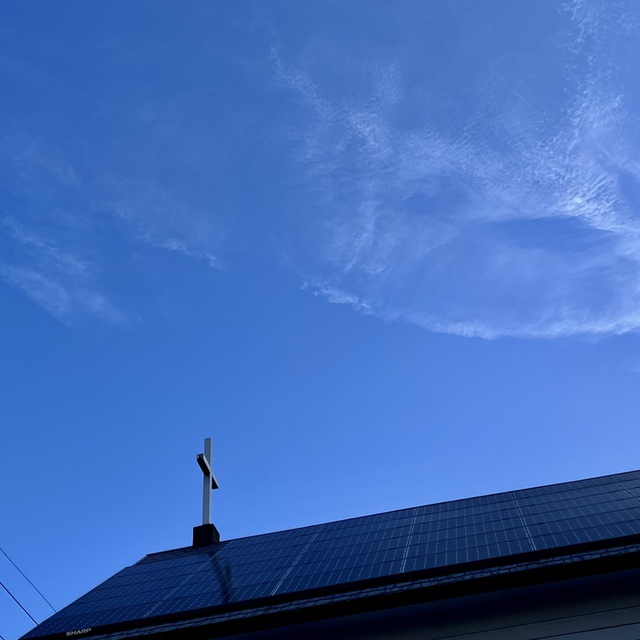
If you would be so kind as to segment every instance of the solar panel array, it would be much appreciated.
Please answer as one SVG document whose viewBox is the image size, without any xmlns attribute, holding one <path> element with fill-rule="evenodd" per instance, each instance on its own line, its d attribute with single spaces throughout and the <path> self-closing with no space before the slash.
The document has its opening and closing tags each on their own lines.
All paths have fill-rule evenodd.
<svg viewBox="0 0 640 640">
<path fill-rule="evenodd" d="M 228 541 L 200 549 L 182 549 L 152 555 L 126 568 L 29 632 L 24 638 L 34 638 L 77 629 L 142 620 L 278 595 L 295 594 L 322 587 L 338 586 L 374 578 L 401 577 L 425 569 L 450 567 L 471 561 L 502 558 L 523 553 L 640 534 L 640 471 L 436 504 Z"/>
</svg>

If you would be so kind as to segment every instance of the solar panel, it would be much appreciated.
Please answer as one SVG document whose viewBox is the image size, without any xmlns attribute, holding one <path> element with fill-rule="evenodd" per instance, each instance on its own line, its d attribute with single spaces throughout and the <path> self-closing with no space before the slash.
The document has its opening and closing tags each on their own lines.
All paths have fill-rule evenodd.
<svg viewBox="0 0 640 640">
<path fill-rule="evenodd" d="M 141 620 L 274 596 L 301 594 L 312 589 L 341 586 L 377 578 L 410 576 L 412 572 L 449 567 L 478 560 L 505 558 L 528 552 L 546 550 L 640 534 L 640 471 L 605 477 L 436 504 L 223 542 L 210 547 L 182 549 L 148 556 L 135 565 L 126 568 L 25 635 L 27 639 L 83 628 Z"/>
</svg>

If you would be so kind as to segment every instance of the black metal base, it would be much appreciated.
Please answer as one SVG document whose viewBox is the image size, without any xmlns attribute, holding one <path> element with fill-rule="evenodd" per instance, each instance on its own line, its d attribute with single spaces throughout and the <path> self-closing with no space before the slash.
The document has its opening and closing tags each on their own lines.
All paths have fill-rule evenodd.
<svg viewBox="0 0 640 640">
<path fill-rule="evenodd" d="M 200 547 L 209 546 L 214 544 L 220 542 L 220 534 L 214 524 L 208 524 L 206 525 L 201 525 L 193 528 L 193 547 Z"/>
</svg>

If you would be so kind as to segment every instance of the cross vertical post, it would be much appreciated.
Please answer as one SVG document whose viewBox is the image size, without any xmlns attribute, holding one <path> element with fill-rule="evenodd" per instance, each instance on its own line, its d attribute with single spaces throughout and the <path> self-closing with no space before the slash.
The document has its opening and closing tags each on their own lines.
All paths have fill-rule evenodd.
<svg viewBox="0 0 640 640">
<path fill-rule="evenodd" d="M 211 512 L 211 491 L 219 488 L 219 486 L 212 469 L 212 438 L 206 438 L 204 442 L 204 453 L 197 455 L 197 461 L 203 473 L 203 497 L 202 520 L 202 525 L 212 525 Z"/>
</svg>

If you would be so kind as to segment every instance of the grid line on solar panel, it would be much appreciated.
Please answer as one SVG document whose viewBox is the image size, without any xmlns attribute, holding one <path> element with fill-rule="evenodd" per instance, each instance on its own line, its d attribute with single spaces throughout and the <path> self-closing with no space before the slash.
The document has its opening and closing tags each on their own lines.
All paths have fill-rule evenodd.
<svg viewBox="0 0 640 640">
<path fill-rule="evenodd" d="M 555 494 L 553 500 L 541 500 L 538 498 L 521 499 L 520 504 L 524 506 L 553 508 L 553 505 L 566 503 L 581 502 L 587 504 L 595 504 L 628 499 L 631 497 L 629 493 L 622 489 L 617 489 L 619 490 L 601 494 L 581 494 L 575 493 L 571 496 Z"/>
<path fill-rule="evenodd" d="M 196 564 L 202 561 L 202 557 L 207 555 L 207 550 L 203 548 L 195 550 L 192 546 L 187 548 L 148 555 L 133 565 L 125 569 L 130 570 L 137 570 L 147 566 L 152 566 L 156 563 L 170 561 L 174 563 L 184 565 Z M 232 541 L 225 541 L 220 543 L 217 549 L 218 553 L 222 552 Z"/>
<path fill-rule="evenodd" d="M 467 522 L 459 520 L 448 521 L 431 525 L 427 523 L 416 525 L 416 531 L 422 535 L 426 535 L 438 537 L 444 535 L 455 535 L 457 532 L 470 530 L 487 531 L 504 529 L 522 527 L 521 519 L 514 513 L 515 516 L 497 520 L 487 520 L 483 522 Z"/>
<path fill-rule="evenodd" d="M 150 554 L 144 557 L 134 564 L 126 568 L 129 569 L 144 565 L 148 565 L 157 562 L 163 562 L 169 560 L 177 561 L 183 558 L 188 558 L 197 563 L 197 557 L 202 554 L 202 549 L 194 549 L 192 546 L 183 548 Z M 221 548 L 227 545 L 230 541 L 225 541 L 220 543 L 220 548 Z"/>
<path fill-rule="evenodd" d="M 640 495 L 640 480 L 630 481 L 616 480 L 616 484 L 620 487 L 625 490 L 626 493 L 634 499 L 638 499 Z"/>
<path fill-rule="evenodd" d="M 209 576 L 208 580 L 196 583 L 192 582 L 184 583 L 176 592 L 189 594 L 193 593 L 214 592 L 220 588 L 220 581 L 217 576 L 215 577 Z"/>
<path fill-rule="evenodd" d="M 162 563 L 155 563 L 152 571 L 131 571 L 121 574 L 123 578 L 134 578 L 142 580 L 157 579 L 169 575 L 174 576 L 191 574 L 195 571 L 201 570 L 204 565 L 205 567 L 210 560 L 204 556 L 200 562 L 187 566 L 170 561 L 166 561 Z"/>
<path fill-rule="evenodd" d="M 193 576 L 195 572 L 175 572 L 169 568 L 165 568 L 164 570 L 151 573 L 138 574 L 134 574 L 122 576 L 117 575 L 109 581 L 101 586 L 97 591 L 111 590 L 115 588 L 124 587 L 130 588 L 135 585 L 163 583 L 180 582 L 186 577 Z"/>
<path fill-rule="evenodd" d="M 173 598 L 165 600 L 159 603 L 153 614 L 157 616 L 176 612 L 208 607 L 218 604 L 222 604 L 222 599 L 212 594 L 208 597 L 201 595 L 181 597 L 182 598 Z"/>
<path fill-rule="evenodd" d="M 539 515 L 548 517 L 552 517 L 556 514 L 565 511 L 574 510 L 580 510 L 585 513 L 602 513 L 626 510 L 636 510 L 640 508 L 640 501 L 635 501 L 624 498 L 620 500 L 599 502 L 575 501 L 568 501 L 564 503 L 554 503 L 553 505 L 535 506 L 522 506 L 522 513 L 525 515 Z"/>
<path fill-rule="evenodd" d="M 568 532 L 564 533 L 559 533 L 542 536 L 535 536 L 535 542 L 538 549 L 550 549 L 586 541 L 578 538 L 575 532 Z"/>
<path fill-rule="evenodd" d="M 310 538 L 305 546 L 301 549 L 300 554 L 282 575 L 279 579 L 279 582 L 275 586 L 272 591 L 269 595 L 274 595 L 288 577 L 290 573 L 294 568 L 298 564 L 302 558 L 305 552 L 313 542 L 320 531 L 316 531 L 313 537 Z"/>
<path fill-rule="evenodd" d="M 418 517 L 415 523 L 419 524 L 428 523 L 435 527 L 442 525 L 446 526 L 446 523 L 452 522 L 489 521 L 497 521 L 512 517 L 516 517 L 517 513 L 516 509 L 511 507 L 488 513 L 472 513 L 461 511 L 452 512 L 445 517 L 441 515 L 437 517 Z"/>
<path fill-rule="evenodd" d="M 553 523 L 544 523 L 531 526 L 532 535 L 536 536 L 541 535 L 551 535 L 561 533 L 565 531 L 575 531 L 604 527 L 611 533 L 606 537 L 612 537 L 622 535 L 630 535 L 640 533 L 640 523 L 634 522 L 629 522 L 622 520 L 618 522 L 596 522 L 590 519 L 578 522 L 574 521 L 557 525 Z"/>
<path fill-rule="evenodd" d="M 574 534 L 581 531 L 587 531 L 598 532 L 594 540 L 603 539 L 602 533 L 608 539 L 616 537 L 640 533 L 637 523 L 620 522 L 616 523 L 601 524 L 594 527 L 592 522 L 590 526 L 577 527 L 572 529 L 567 528 L 559 531 L 552 531 L 549 533 L 542 533 L 538 536 L 546 539 L 553 538 L 559 541 L 558 547 L 562 544 L 563 536 L 570 534 Z"/>
<path fill-rule="evenodd" d="M 183 595 L 164 600 L 158 605 L 154 612 L 154 616 L 185 610 L 209 607 L 225 603 L 220 594 L 201 593 L 199 594 Z"/>
<path fill-rule="evenodd" d="M 528 507 L 523 507 L 522 512 L 524 516 L 533 516 L 538 515 L 542 517 L 553 518 L 559 513 L 570 512 L 589 514 L 604 513 L 612 513 L 618 511 L 622 511 L 637 512 L 640 507 L 640 502 L 633 502 L 630 500 L 617 500 L 613 502 L 585 503 L 568 502 L 564 504 L 556 503 L 548 508 Z"/>
<path fill-rule="evenodd" d="M 233 582 L 234 586 L 243 586 L 253 584 L 257 584 L 274 581 L 277 582 L 283 578 L 287 573 L 288 569 L 275 571 L 257 571 L 252 574 L 246 574 L 238 576 L 234 574 L 233 577 Z"/>
<path fill-rule="evenodd" d="M 338 532 L 332 536 L 321 536 L 320 539 L 325 540 L 329 540 L 335 544 L 341 544 L 344 540 L 355 539 L 359 539 L 363 541 L 384 537 L 398 537 L 406 534 L 410 527 L 409 523 L 405 524 L 404 520 L 395 525 L 387 526 L 383 528 L 372 529 L 364 526 L 358 528 L 354 528 L 346 531 Z"/>
<path fill-rule="evenodd" d="M 620 481 L 621 480 L 627 480 L 640 479 L 640 470 L 636 470 L 632 471 L 624 472 L 612 475 L 611 477 L 616 480 Z M 581 480 L 577 482 L 582 482 Z"/>
<path fill-rule="evenodd" d="M 621 536 L 633 534 L 638 532 L 637 527 L 633 527 L 628 523 L 623 522 L 605 525 L 575 528 L 539 536 L 535 538 L 544 542 L 546 548 L 571 544 L 578 542 L 585 542 L 602 539 L 608 539 Z"/>
<path fill-rule="evenodd" d="M 578 503 L 589 504 L 599 504 L 618 501 L 633 498 L 627 491 L 620 489 L 618 491 L 595 495 L 585 494 L 575 494 L 572 496 L 562 496 L 552 500 L 542 500 L 532 499 L 523 500 L 519 503 L 524 507 L 533 508 L 544 508 L 548 510 L 552 509 L 557 505 Z"/>
<path fill-rule="evenodd" d="M 435 524 L 442 522 L 446 522 L 454 520 L 461 520 L 468 519 L 476 521 L 493 520 L 499 520 L 514 514 L 516 512 L 515 505 L 511 503 L 507 506 L 503 506 L 501 510 L 485 511 L 463 510 L 458 510 L 442 514 L 424 514 L 416 516 L 416 524 L 428 523 Z"/>
<path fill-rule="evenodd" d="M 103 611 L 92 612 L 91 620 L 93 625 L 97 626 L 109 624 L 115 621 L 121 621 L 135 619 L 143 619 L 145 612 L 149 609 L 148 605 L 134 605 L 132 606 L 125 606 Z M 81 620 L 84 618 L 81 616 L 76 616 Z M 60 629 L 63 631 L 66 629 Z"/>
<path fill-rule="evenodd" d="M 142 591 L 147 591 L 160 588 L 165 589 L 171 589 L 179 586 L 183 583 L 184 577 L 180 581 L 172 580 L 165 580 L 157 582 L 139 583 L 132 585 L 121 586 L 103 590 L 96 593 L 93 590 L 84 597 L 75 601 L 74 605 L 101 600 L 111 597 L 122 596 L 132 593 Z"/>
<path fill-rule="evenodd" d="M 184 581 L 183 584 L 176 585 L 171 589 L 169 593 L 165 594 L 165 596 L 156 601 L 145 613 L 142 617 L 147 617 L 154 613 L 161 604 L 165 601 L 171 598 L 184 584 Z"/>
<path fill-rule="evenodd" d="M 633 486 L 627 487 L 623 485 L 620 486 L 623 486 L 628 495 L 631 499 L 636 500 L 640 499 L 640 486 Z"/>
<path fill-rule="evenodd" d="M 147 609 L 153 604 L 169 596 L 175 590 L 172 588 L 160 589 L 149 590 L 142 592 L 136 592 L 117 595 L 113 594 L 110 597 L 101 599 L 97 602 L 74 603 L 73 613 L 89 612 L 115 609 L 122 606 L 141 605 L 147 605 Z"/>
<path fill-rule="evenodd" d="M 407 545 L 405 547 L 402 554 L 402 562 L 400 567 L 399 572 L 402 573 L 406 570 L 407 559 L 411 546 L 413 540 L 417 537 L 415 533 L 416 529 L 417 515 L 417 509 L 414 509 L 413 512 L 412 520 L 408 537 Z"/>
<path fill-rule="evenodd" d="M 619 485 L 626 486 L 636 486 L 634 487 L 640 486 L 640 476 L 637 475 L 632 478 L 624 478 L 614 477 L 615 483 L 616 481 Z"/>
<path fill-rule="evenodd" d="M 46 633 L 49 634 L 59 632 L 63 632 L 70 629 L 76 629 L 82 627 L 82 623 L 86 622 L 86 616 L 73 615 L 69 616 L 56 617 L 55 619 L 50 619 L 45 622 L 46 628 Z"/>
<path fill-rule="evenodd" d="M 558 501 L 567 501 L 583 499 L 589 502 L 601 502 L 610 499 L 621 499 L 625 494 L 625 490 L 617 485 L 607 492 L 575 491 L 569 493 L 555 494 L 551 496 L 531 496 L 519 499 L 521 504 L 552 504 Z"/>
<path fill-rule="evenodd" d="M 528 540 L 519 540 L 501 543 L 490 543 L 465 547 L 458 549 L 435 553 L 431 552 L 427 554 L 409 558 L 407 564 L 407 571 L 421 570 L 454 564 L 511 555 L 531 551 L 532 547 Z"/>
<path fill-rule="evenodd" d="M 584 527 L 594 523 L 606 525 L 607 524 L 616 524 L 622 522 L 629 522 L 629 511 L 618 511 L 618 512 L 590 514 L 572 514 L 565 512 L 558 513 L 564 517 L 558 517 L 551 520 L 544 520 L 532 521 L 529 526 L 548 526 L 551 530 L 555 529 L 559 530 Z M 631 520 L 635 524 L 640 511 L 631 514 L 635 518 Z"/>
<path fill-rule="evenodd" d="M 492 547 L 496 545 L 506 545 L 511 544 L 528 551 L 532 550 L 528 537 L 524 535 L 518 537 L 502 538 L 503 537 L 473 538 L 460 539 L 453 543 L 431 543 L 424 545 L 418 545 L 417 552 L 412 551 L 409 555 L 411 557 L 424 557 L 450 550 L 456 550 L 468 548 L 487 547 Z"/>
<path fill-rule="evenodd" d="M 590 496 L 604 495 L 619 490 L 618 486 L 612 479 L 609 483 L 592 486 L 584 486 L 565 488 L 561 490 L 553 490 L 555 487 L 543 487 L 518 491 L 512 493 L 517 493 L 519 499 L 542 499 L 546 501 L 551 501 L 556 496 L 561 496 L 572 497 L 575 495 L 592 495 Z"/>
<path fill-rule="evenodd" d="M 234 566 L 241 567 L 245 567 L 249 568 L 253 566 L 257 563 L 265 562 L 269 562 L 275 566 L 276 565 L 285 566 L 292 562 L 299 554 L 299 552 L 294 555 L 261 554 L 252 554 L 250 557 L 238 558 L 231 556 L 226 556 L 222 559 L 233 559 Z"/>
<path fill-rule="evenodd" d="M 582 526 L 582 522 L 611 523 L 629 520 L 624 512 L 618 512 L 587 514 L 583 512 L 567 511 L 557 513 L 555 518 L 551 519 L 538 516 L 526 516 L 527 526 L 544 525 L 551 527 L 564 528 L 569 528 L 578 526 Z"/>
</svg>

